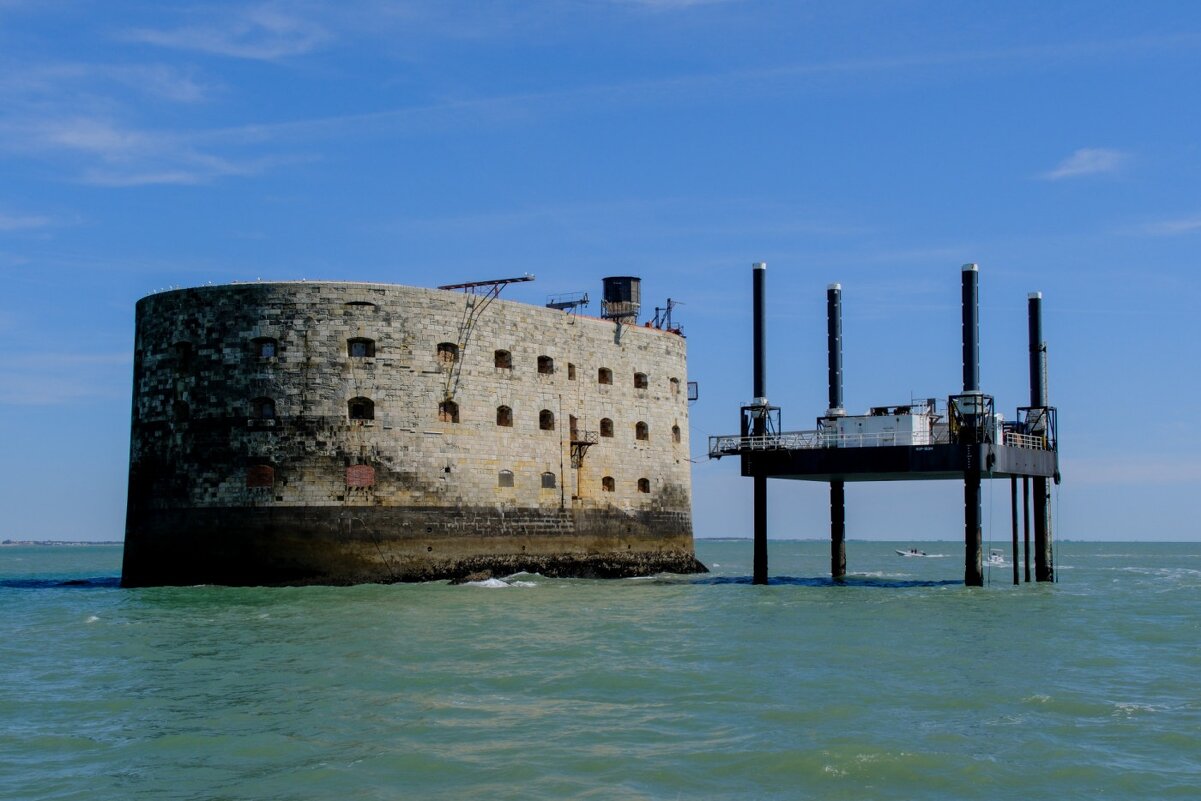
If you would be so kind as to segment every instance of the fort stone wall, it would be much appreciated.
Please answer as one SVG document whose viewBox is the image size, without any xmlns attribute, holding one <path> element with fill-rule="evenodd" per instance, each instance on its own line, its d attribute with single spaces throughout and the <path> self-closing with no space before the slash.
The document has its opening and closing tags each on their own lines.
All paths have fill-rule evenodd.
<svg viewBox="0 0 1201 801">
<path fill-rule="evenodd" d="M 701 569 L 692 548 L 685 340 L 675 333 L 458 292 L 379 284 L 292 282 L 212 286 L 159 293 L 138 302 L 129 498 L 123 583 L 130 585 L 188 583 L 342 583 L 455 577 L 481 570 L 504 573 L 528 570 L 553 575 L 612 576 Z"/>
</svg>

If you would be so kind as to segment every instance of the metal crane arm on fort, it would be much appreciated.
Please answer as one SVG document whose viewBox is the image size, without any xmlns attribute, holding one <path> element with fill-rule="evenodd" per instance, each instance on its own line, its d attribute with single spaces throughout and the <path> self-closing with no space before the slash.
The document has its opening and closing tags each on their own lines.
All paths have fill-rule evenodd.
<svg viewBox="0 0 1201 801">
<path fill-rule="evenodd" d="M 510 284 L 535 281 L 535 275 L 526 274 L 520 277 L 470 282 L 437 286 L 441 290 L 463 290 L 467 297 L 461 322 L 459 328 L 457 345 L 458 351 L 456 357 L 447 373 L 447 379 L 443 398 L 448 401 L 453 400 L 458 387 L 464 357 L 471 333 L 478 318 L 492 301 L 497 298 L 504 287 Z"/>
</svg>

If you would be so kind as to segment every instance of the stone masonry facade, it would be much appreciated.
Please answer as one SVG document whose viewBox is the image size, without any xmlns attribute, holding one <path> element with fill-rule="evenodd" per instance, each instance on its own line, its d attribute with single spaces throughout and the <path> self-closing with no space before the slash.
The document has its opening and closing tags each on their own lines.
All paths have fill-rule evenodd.
<svg viewBox="0 0 1201 801">
<path fill-rule="evenodd" d="M 199 287 L 151 295 L 138 302 L 129 500 L 123 582 L 129 585 L 187 583 L 342 583 L 460 577 L 468 572 L 533 570 L 556 575 L 613 575 L 703 570 L 692 554 L 686 344 L 678 333 L 590 318 L 471 293 L 363 283 L 289 282 Z"/>
</svg>

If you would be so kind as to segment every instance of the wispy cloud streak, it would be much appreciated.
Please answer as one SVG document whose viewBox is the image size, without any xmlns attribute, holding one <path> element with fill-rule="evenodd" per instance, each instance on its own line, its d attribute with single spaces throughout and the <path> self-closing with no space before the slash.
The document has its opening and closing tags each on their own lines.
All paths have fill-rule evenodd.
<svg viewBox="0 0 1201 801">
<path fill-rule="evenodd" d="M 323 26 L 268 5 L 262 5 L 240 11 L 224 9 L 221 20 L 170 29 L 145 28 L 128 31 L 125 36 L 128 40 L 167 48 L 187 50 L 242 59 L 272 61 L 308 53 L 323 46 L 333 37 Z"/>
<path fill-rule="evenodd" d="M 1123 166 L 1128 159 L 1127 155 L 1118 150 L 1103 148 L 1082 148 L 1077 150 L 1058 164 L 1055 168 L 1042 174 L 1041 178 L 1052 181 L 1114 172 Z"/>
</svg>

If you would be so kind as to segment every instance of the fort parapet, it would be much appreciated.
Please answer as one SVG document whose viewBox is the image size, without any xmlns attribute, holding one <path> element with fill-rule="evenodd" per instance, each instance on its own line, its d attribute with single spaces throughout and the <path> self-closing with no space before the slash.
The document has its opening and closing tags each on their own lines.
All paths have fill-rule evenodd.
<svg viewBox="0 0 1201 801">
<path fill-rule="evenodd" d="M 137 304 L 129 494 L 122 584 L 126 585 L 359 583 L 453 578 L 480 571 L 602 577 L 705 570 L 694 558 L 690 510 L 690 464 L 685 340 L 678 333 L 496 299 L 480 310 L 480 295 L 394 285 L 322 282 L 280 282 L 198 287 L 150 295 Z"/>
</svg>

